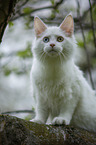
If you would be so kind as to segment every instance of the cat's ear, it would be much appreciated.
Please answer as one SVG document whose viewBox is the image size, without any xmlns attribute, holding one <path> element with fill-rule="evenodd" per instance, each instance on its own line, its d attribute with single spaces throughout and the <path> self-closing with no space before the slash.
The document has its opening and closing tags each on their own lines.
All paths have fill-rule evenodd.
<svg viewBox="0 0 96 145">
<path fill-rule="evenodd" d="M 70 14 L 67 16 L 66 17 L 62 23 L 61 22 L 60 28 L 65 32 L 67 36 L 71 37 L 74 31 L 74 22 L 73 18 L 71 14 Z"/>
<path fill-rule="evenodd" d="M 39 36 L 40 38 L 40 34 L 44 32 L 47 28 L 47 27 L 44 23 L 40 18 L 36 16 L 34 19 L 34 26 L 37 39 Z"/>
</svg>

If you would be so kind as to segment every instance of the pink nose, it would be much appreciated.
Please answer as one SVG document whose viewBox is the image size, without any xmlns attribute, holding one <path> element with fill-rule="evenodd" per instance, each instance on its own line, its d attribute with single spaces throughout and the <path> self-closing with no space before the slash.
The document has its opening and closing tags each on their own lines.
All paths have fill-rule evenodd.
<svg viewBox="0 0 96 145">
<path fill-rule="evenodd" d="M 56 44 L 51 44 L 49 45 L 53 48 L 55 45 Z"/>
</svg>

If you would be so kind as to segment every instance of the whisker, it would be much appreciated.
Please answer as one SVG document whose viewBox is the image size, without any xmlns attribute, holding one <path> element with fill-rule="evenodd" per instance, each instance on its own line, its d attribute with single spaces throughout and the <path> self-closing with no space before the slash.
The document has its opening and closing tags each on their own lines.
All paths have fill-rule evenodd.
<svg viewBox="0 0 96 145">
<path fill-rule="evenodd" d="M 67 58 L 68 57 L 70 52 L 65 49 L 64 51 L 64 55 L 65 53 Z"/>
<path fill-rule="evenodd" d="M 61 53 L 59 53 L 59 56 L 61 64 L 61 66 L 63 62 L 62 61 Z"/>
<path fill-rule="evenodd" d="M 70 52 L 65 49 L 64 49 L 62 53 L 61 51 L 61 53 L 64 58 L 65 59 L 69 57 Z"/>
<path fill-rule="evenodd" d="M 41 53 L 40 61 L 41 59 L 42 61 L 43 56 L 45 53 L 44 51 L 43 53 Z"/>
<path fill-rule="evenodd" d="M 61 57 L 62 55 L 65 60 L 66 58 L 66 57 L 65 53 L 64 53 L 60 51 L 61 55 L 62 53 Z"/>
<path fill-rule="evenodd" d="M 46 53 L 44 52 L 43 59 L 44 62 L 45 58 Z"/>
</svg>

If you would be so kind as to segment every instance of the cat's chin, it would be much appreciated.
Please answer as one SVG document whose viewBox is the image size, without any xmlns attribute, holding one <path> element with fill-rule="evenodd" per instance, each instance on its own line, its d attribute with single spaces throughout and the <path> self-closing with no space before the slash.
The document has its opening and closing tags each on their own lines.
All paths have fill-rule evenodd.
<svg viewBox="0 0 96 145">
<path fill-rule="evenodd" d="M 51 51 L 46 54 L 50 57 L 57 57 L 59 55 L 57 51 Z"/>
</svg>

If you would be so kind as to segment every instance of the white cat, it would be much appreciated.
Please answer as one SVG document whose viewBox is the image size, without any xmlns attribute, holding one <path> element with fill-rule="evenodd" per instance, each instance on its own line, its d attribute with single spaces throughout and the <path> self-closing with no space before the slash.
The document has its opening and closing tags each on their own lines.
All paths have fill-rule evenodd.
<svg viewBox="0 0 96 145">
<path fill-rule="evenodd" d="M 96 100 L 95 93 L 88 84 L 78 67 L 75 65 L 74 60 L 74 56 L 76 47 L 76 43 L 73 32 L 74 30 L 74 22 L 72 17 L 73 16 L 69 14 L 64 20 L 59 27 L 54 26 L 52 27 L 47 27 L 42 21 L 42 20 L 37 17 L 35 17 L 34 24 L 35 29 L 36 37 L 33 43 L 32 49 L 33 57 L 33 61 L 31 73 L 32 91 L 32 95 L 35 100 L 35 105 L 36 117 L 30 121 L 40 123 L 50 123 L 53 125 L 57 124 L 60 125 L 64 124 L 67 125 L 71 124 L 75 126 L 79 127 L 92 131 L 96 132 Z"/>
</svg>

